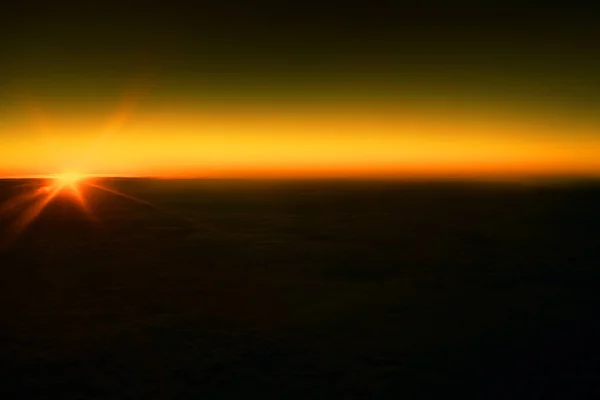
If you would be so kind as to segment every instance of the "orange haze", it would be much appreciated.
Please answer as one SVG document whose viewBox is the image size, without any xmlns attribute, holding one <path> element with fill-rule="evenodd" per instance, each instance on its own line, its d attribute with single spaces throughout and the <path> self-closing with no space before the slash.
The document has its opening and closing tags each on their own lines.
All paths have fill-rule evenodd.
<svg viewBox="0 0 600 400">
<path fill-rule="evenodd" d="M 0 153 L 0 175 L 19 176 L 56 173 L 66 170 L 94 174 L 174 177 L 231 177 L 254 178 L 285 177 L 388 177 L 407 178 L 430 177 L 488 178 L 539 175 L 600 175 L 600 139 L 596 125 L 569 122 L 565 119 L 510 117 L 500 113 L 432 111 L 409 109 L 374 112 L 363 109 L 321 110 L 226 109 L 205 109 L 128 113 L 125 109 L 105 122 L 94 114 L 64 115 L 43 118 L 28 115 L 0 124 L 4 138 Z"/>
</svg>

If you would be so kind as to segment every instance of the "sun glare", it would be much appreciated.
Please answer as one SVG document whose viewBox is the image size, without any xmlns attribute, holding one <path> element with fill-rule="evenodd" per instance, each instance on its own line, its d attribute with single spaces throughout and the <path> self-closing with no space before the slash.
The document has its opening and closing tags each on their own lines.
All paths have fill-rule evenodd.
<svg viewBox="0 0 600 400">
<path fill-rule="evenodd" d="M 39 216 L 55 199 L 59 197 L 73 200 L 92 222 L 97 222 L 97 218 L 94 214 L 93 199 L 95 193 L 101 191 L 113 196 L 117 196 L 135 203 L 149 207 L 162 213 L 184 219 L 188 221 L 187 217 L 160 207 L 152 203 L 127 194 L 98 182 L 97 176 L 92 174 L 84 174 L 76 172 L 65 172 L 60 174 L 44 175 L 33 184 L 28 183 L 32 188 L 0 204 L 0 218 L 11 220 L 4 232 L 0 232 L 0 249 L 6 248 L 12 244 L 24 230 L 36 220 Z"/>
<path fill-rule="evenodd" d="M 72 186 L 81 181 L 85 179 L 87 177 L 83 174 L 82 174 L 74 172 L 67 172 L 55 176 L 54 178 L 56 182 L 60 184 L 62 186 Z"/>
</svg>

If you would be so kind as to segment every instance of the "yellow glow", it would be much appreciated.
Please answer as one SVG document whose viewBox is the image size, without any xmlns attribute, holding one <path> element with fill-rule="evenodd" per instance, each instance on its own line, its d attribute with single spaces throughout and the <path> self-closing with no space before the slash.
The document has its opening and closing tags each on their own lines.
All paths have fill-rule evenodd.
<svg viewBox="0 0 600 400">
<path fill-rule="evenodd" d="M 84 174 L 79 173 L 75 172 L 67 172 L 55 176 L 55 180 L 62 186 L 74 186 L 80 181 L 84 180 L 87 176 Z"/>
<path fill-rule="evenodd" d="M 55 177 L 66 186 L 95 174 L 172 177 L 242 177 L 246 178 L 325 177 L 417 178 L 422 177 L 483 178 L 581 174 L 600 176 L 600 125 L 590 121 L 558 119 L 548 115 L 529 116 L 477 110 L 455 110 L 438 106 L 420 107 L 401 106 L 377 111 L 366 107 L 324 108 L 316 109 L 253 108 L 231 107 L 219 109 L 198 105 L 194 107 L 146 111 L 134 114 L 121 110 L 107 122 L 96 114 L 69 116 L 68 124 L 56 116 L 51 134 L 40 134 L 34 127 L 21 123 L 3 127 L 9 138 L 0 149 L 0 176 L 44 175 L 58 170 L 81 171 L 89 175 L 70 172 Z"/>
</svg>

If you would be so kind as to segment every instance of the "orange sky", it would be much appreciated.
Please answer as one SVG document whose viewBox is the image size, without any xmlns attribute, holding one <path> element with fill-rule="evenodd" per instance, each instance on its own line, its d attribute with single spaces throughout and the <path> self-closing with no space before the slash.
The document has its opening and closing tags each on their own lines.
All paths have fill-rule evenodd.
<svg viewBox="0 0 600 400">
<path fill-rule="evenodd" d="M 125 105 L 107 120 L 95 112 L 79 112 L 74 115 L 66 111 L 41 114 L 28 110 L 0 123 L 4 138 L 0 153 L 0 174 L 6 176 L 49 174 L 72 170 L 84 173 L 173 177 L 231 177 L 254 178 L 277 177 L 447 177 L 488 178 L 539 175 L 600 175 L 600 136 L 594 123 L 565 118 L 553 118 L 550 114 L 533 116 L 438 107 L 392 107 L 384 110 L 357 106 L 320 108 L 260 107 L 221 107 L 196 106 L 136 111 Z"/>
</svg>

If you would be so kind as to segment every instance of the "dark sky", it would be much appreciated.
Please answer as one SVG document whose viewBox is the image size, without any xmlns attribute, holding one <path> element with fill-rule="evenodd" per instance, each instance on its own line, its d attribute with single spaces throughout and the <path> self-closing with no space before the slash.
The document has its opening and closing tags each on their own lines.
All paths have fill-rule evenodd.
<svg viewBox="0 0 600 400">
<path fill-rule="evenodd" d="M 34 86 L 39 92 L 57 93 L 57 85 L 67 97 L 71 86 L 109 90 L 135 75 L 158 74 L 165 90 L 186 92 L 196 87 L 236 95 L 271 90 L 299 96 L 308 91 L 327 93 L 349 85 L 381 92 L 408 85 L 411 90 L 497 92 L 504 95 L 556 96 L 583 103 L 596 99 L 599 61 L 594 37 L 600 37 L 600 28 L 594 12 L 587 6 L 570 2 L 560 5 L 547 2 L 525 2 L 439 1 L 397 2 L 358 1 L 313 3 L 276 1 L 225 2 L 221 1 L 147 3 L 141 1 L 113 2 L 107 1 L 73 4 L 57 1 L 19 1 L 3 6 L 1 21 L 2 86 L 4 91 L 16 85 Z"/>
</svg>

